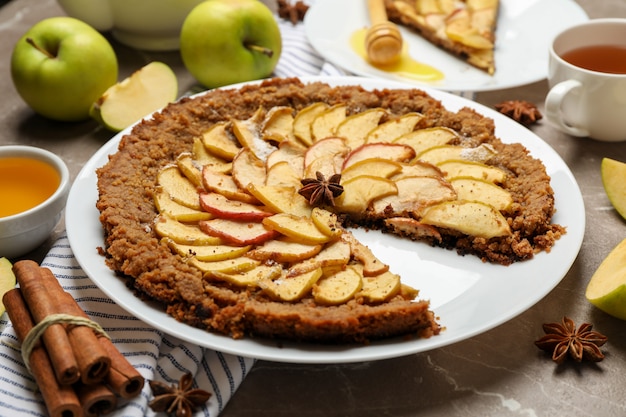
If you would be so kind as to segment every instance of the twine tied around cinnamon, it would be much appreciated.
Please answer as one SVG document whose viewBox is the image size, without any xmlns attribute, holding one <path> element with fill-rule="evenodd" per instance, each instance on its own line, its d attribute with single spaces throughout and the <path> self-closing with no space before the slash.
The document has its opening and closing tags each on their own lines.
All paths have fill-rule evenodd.
<svg viewBox="0 0 626 417">
<path fill-rule="evenodd" d="M 98 323 L 87 318 L 68 314 L 58 313 L 56 314 L 52 314 L 47 316 L 33 327 L 27 334 L 22 343 L 21 352 L 25 365 L 29 372 L 31 372 L 30 361 L 31 352 L 47 328 L 54 324 L 66 324 L 89 327 L 95 331 L 100 335 L 110 340 L 110 337 Z"/>
</svg>

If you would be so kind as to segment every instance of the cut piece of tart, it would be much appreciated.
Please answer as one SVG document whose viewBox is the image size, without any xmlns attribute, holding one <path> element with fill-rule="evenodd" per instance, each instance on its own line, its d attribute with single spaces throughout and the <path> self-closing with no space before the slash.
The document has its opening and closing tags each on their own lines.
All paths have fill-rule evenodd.
<svg viewBox="0 0 626 417">
<path fill-rule="evenodd" d="M 394 22 L 407 27 L 418 33 L 430 42 L 464 60 L 473 66 L 485 71 L 489 74 L 494 74 L 496 67 L 494 57 L 495 35 L 499 4 L 499 0 L 384 0 L 389 19 Z"/>
<path fill-rule="evenodd" d="M 555 198 L 543 164 L 519 144 L 505 144 L 495 137 L 493 121 L 467 108 L 452 113 L 420 89 L 366 90 L 357 86 L 332 87 L 320 82 L 304 84 L 297 79 L 275 79 L 237 89 L 220 89 L 175 103 L 136 126 L 121 142 L 118 150 L 98 172 L 98 207 L 106 237 L 105 258 L 109 267 L 129 279 L 129 284 L 142 296 L 161 302 L 172 316 L 185 323 L 234 337 L 255 336 L 332 343 L 362 342 L 402 335 L 429 337 L 441 331 L 427 300 L 417 300 L 418 290 L 407 286 L 396 272 L 350 232 L 349 227 L 366 227 L 468 254 L 503 265 L 532 258 L 535 252 L 549 250 L 565 229 L 551 222 Z"/>
</svg>

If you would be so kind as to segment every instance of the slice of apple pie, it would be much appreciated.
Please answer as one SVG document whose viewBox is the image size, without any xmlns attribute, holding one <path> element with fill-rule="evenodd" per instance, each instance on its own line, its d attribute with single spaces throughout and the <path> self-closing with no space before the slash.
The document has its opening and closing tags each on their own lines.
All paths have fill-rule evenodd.
<svg viewBox="0 0 626 417">
<path fill-rule="evenodd" d="M 504 144 L 494 136 L 494 122 L 467 108 L 452 113 L 420 89 L 366 90 L 357 86 L 332 87 L 320 82 L 305 84 L 296 79 L 276 79 L 237 89 L 216 90 L 175 103 L 141 123 L 122 139 L 118 151 L 98 173 L 100 219 L 105 231 L 107 265 L 124 276 L 138 293 L 165 304 L 168 312 L 182 322 L 238 338 L 246 335 L 324 342 L 360 342 L 401 335 L 429 337 L 441 331 L 427 300 L 415 300 L 419 291 L 404 284 L 401 278 L 350 232 L 350 226 L 376 229 L 505 265 L 532 258 L 537 251 L 549 250 L 565 229 L 550 222 L 554 209 L 554 194 L 543 165 L 518 144 Z"/>
<path fill-rule="evenodd" d="M 495 33 L 499 4 L 499 0 L 384 0 L 389 19 L 394 22 L 405 26 L 417 32 L 430 42 L 463 59 L 473 66 L 485 71 L 490 74 L 494 74 L 496 66 L 494 58 Z"/>
</svg>

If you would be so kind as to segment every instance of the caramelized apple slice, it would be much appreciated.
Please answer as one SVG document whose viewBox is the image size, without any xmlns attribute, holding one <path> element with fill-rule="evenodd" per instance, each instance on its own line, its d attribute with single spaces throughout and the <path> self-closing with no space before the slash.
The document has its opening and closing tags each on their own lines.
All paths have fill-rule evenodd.
<svg viewBox="0 0 626 417">
<path fill-rule="evenodd" d="M 268 142 L 263 140 L 261 136 L 260 124 L 262 121 L 262 109 L 259 108 L 256 113 L 246 120 L 241 120 L 233 119 L 231 122 L 234 135 L 241 146 L 247 148 L 260 160 L 266 160 L 269 154 L 276 150 L 276 147 L 272 145 Z"/>
<path fill-rule="evenodd" d="M 259 287 L 270 296 L 278 300 L 289 302 L 293 302 L 299 300 L 310 292 L 313 286 L 319 279 L 322 275 L 322 269 L 318 268 L 311 271 L 296 276 L 290 277 L 281 276 L 277 279 L 263 279 L 258 282 Z"/>
<path fill-rule="evenodd" d="M 201 168 L 193 158 L 192 153 L 181 153 L 176 159 L 176 163 L 181 173 L 197 188 L 202 188 L 202 175 Z"/>
<path fill-rule="evenodd" d="M 286 141 L 292 141 L 296 138 L 293 134 L 293 125 L 294 119 L 292 107 L 282 106 L 276 106 L 269 110 L 265 117 L 261 128 L 262 134 L 262 138 L 267 141 L 281 142 Z"/>
<path fill-rule="evenodd" d="M 353 149 L 357 148 L 365 143 L 365 139 L 370 131 L 377 127 L 382 117 L 385 115 L 386 111 L 381 108 L 374 108 L 350 115 L 337 126 L 336 135 L 345 139 L 347 146 Z"/>
<path fill-rule="evenodd" d="M 445 160 L 437 165 L 444 174 L 445 178 L 462 177 L 470 177 L 484 180 L 499 184 L 503 183 L 506 179 L 507 175 L 502 169 L 477 162 L 462 160 Z"/>
<path fill-rule="evenodd" d="M 356 213 L 362 213 L 367 210 L 372 202 L 387 196 L 397 194 L 398 190 L 395 182 L 384 178 L 368 175 L 362 175 L 341 183 L 343 187 L 343 192 L 335 201 L 336 206 L 347 212 Z"/>
<path fill-rule="evenodd" d="M 346 119 L 346 110 L 347 106 L 344 104 L 336 104 L 325 110 L 314 119 L 311 124 L 311 138 L 314 143 L 320 140 L 330 137 L 334 135 L 339 124 Z"/>
<path fill-rule="evenodd" d="M 339 222 L 337 215 L 333 213 L 318 207 L 312 209 L 311 215 L 311 219 L 317 228 L 323 233 L 328 236 L 332 238 L 336 238 L 340 236 L 343 230 L 343 228 Z"/>
<path fill-rule="evenodd" d="M 177 166 L 169 166 L 162 169 L 157 175 L 157 183 L 161 188 L 165 192 L 176 202 L 185 206 L 198 210 L 200 209 L 199 197 L 199 193 L 195 185 L 190 180 L 183 176 Z"/>
<path fill-rule="evenodd" d="M 219 245 L 224 243 L 224 241 L 217 237 L 209 235 L 200 230 L 198 227 L 184 224 L 166 215 L 162 214 L 156 217 L 154 224 L 156 234 L 163 238 L 170 238 L 176 243 L 192 245 Z"/>
<path fill-rule="evenodd" d="M 215 278 L 240 287 L 254 287 L 258 286 L 260 282 L 268 280 L 269 281 L 280 276 L 282 272 L 282 269 L 280 265 L 266 265 L 260 264 L 249 270 L 232 272 L 213 271 L 209 272 L 209 275 Z"/>
<path fill-rule="evenodd" d="M 195 222 L 212 218 L 211 214 L 206 212 L 188 207 L 173 201 L 169 194 L 159 189 L 154 196 L 155 205 L 158 211 L 171 217 L 181 222 Z"/>
<path fill-rule="evenodd" d="M 293 132 L 296 138 L 308 148 L 313 142 L 311 126 L 316 117 L 325 111 L 329 106 L 325 103 L 321 102 L 317 102 L 311 104 L 298 112 L 294 118 L 293 127 Z"/>
<path fill-rule="evenodd" d="M 329 276 L 323 277 L 317 281 L 312 290 L 313 295 L 316 302 L 323 305 L 335 305 L 342 304 L 353 298 L 358 291 L 362 288 L 362 277 L 355 269 L 348 265 L 345 270 L 341 270 Z"/>
<path fill-rule="evenodd" d="M 397 188 L 397 194 L 386 196 L 377 200 L 373 204 L 374 210 L 380 213 L 384 212 L 394 216 L 411 214 L 419 214 L 425 207 L 445 201 L 454 200 L 458 197 L 452 186 L 438 177 L 418 177 L 407 177 L 394 181 Z"/>
<path fill-rule="evenodd" d="M 265 184 L 266 172 L 265 163 L 260 160 L 247 148 L 242 148 L 233 159 L 232 164 L 232 178 L 241 190 L 246 190 L 249 184 Z"/>
<path fill-rule="evenodd" d="M 222 121 L 211 126 L 202 136 L 203 143 L 207 150 L 212 154 L 227 161 L 231 161 L 241 148 L 235 137 L 230 133 L 230 123 Z"/>
<path fill-rule="evenodd" d="M 210 153 L 205 147 L 201 138 L 194 138 L 192 149 L 192 155 L 197 164 L 203 167 L 205 166 L 209 167 L 212 171 L 224 174 L 231 172 L 232 166 L 231 162 L 219 158 Z"/>
<path fill-rule="evenodd" d="M 415 130 L 399 137 L 394 140 L 393 143 L 400 144 L 404 144 L 412 147 L 415 151 L 417 155 L 424 150 L 436 146 L 444 145 L 459 139 L 459 135 L 454 130 L 444 127 L 434 127 L 430 128 Z"/>
<path fill-rule="evenodd" d="M 400 144 L 382 143 L 373 143 L 369 144 L 365 144 L 353 150 L 347 155 L 342 169 L 344 170 L 356 163 L 366 159 L 381 158 L 398 162 L 408 162 L 415 157 L 415 151 L 409 146 Z"/>
<path fill-rule="evenodd" d="M 240 246 L 218 245 L 189 245 L 177 243 L 170 238 L 163 238 L 163 241 L 173 250 L 182 256 L 188 257 L 192 256 L 201 261 L 220 261 L 239 257 L 247 253 L 251 248 L 251 246 Z"/>
<path fill-rule="evenodd" d="M 272 261 L 282 263 L 288 263 L 299 262 L 317 255 L 322 250 L 322 245 L 318 244 L 307 244 L 284 239 L 280 240 L 270 240 L 246 254 L 251 258 L 261 261 Z"/>
<path fill-rule="evenodd" d="M 206 166 L 202 170 L 203 176 L 203 182 L 204 188 L 208 191 L 212 191 L 222 195 L 231 200 L 235 200 L 253 204 L 260 202 L 255 197 L 238 187 L 232 176 L 216 172 L 214 172 L 210 167 Z"/>
<path fill-rule="evenodd" d="M 306 199 L 297 192 L 295 187 L 279 185 L 256 185 L 252 184 L 247 188 L 251 194 L 265 205 L 267 209 L 275 213 L 288 213 L 296 216 L 309 217 L 311 212 L 311 208 Z"/>
<path fill-rule="evenodd" d="M 199 260 L 194 257 L 189 258 L 188 262 L 203 272 L 205 277 L 212 277 L 212 272 L 236 273 L 248 271 L 261 264 L 260 262 L 244 256 L 240 256 L 240 257 L 219 261 L 208 262 Z"/>
<path fill-rule="evenodd" d="M 343 241 L 349 244 L 351 256 L 362 264 L 362 272 L 363 276 L 376 276 L 386 272 L 390 267 L 378 259 L 373 253 L 370 248 L 359 241 L 351 234 L 345 233 L 342 237 Z"/>
<path fill-rule="evenodd" d="M 379 303 L 387 301 L 396 295 L 401 291 L 401 281 L 398 275 L 387 271 L 380 275 L 373 277 L 364 277 L 362 281 L 362 288 L 357 296 L 361 297 L 368 303 Z"/>
<path fill-rule="evenodd" d="M 407 113 L 395 119 L 393 119 L 379 125 L 369 132 L 365 140 L 365 143 L 388 143 L 392 142 L 397 138 L 413 131 L 416 125 L 424 116 L 418 113 Z"/>
<path fill-rule="evenodd" d="M 349 243 L 343 240 L 338 240 L 334 242 L 326 244 L 322 250 L 318 254 L 311 258 L 294 264 L 290 267 L 286 275 L 290 277 L 302 274 L 318 268 L 325 268 L 338 267 L 342 268 L 350 262 L 351 254 L 351 248 Z"/>
<path fill-rule="evenodd" d="M 358 176 L 365 175 L 370 175 L 385 178 L 389 178 L 403 170 L 402 164 L 397 162 L 381 158 L 372 158 L 370 159 L 365 159 L 358 162 L 354 163 L 341 171 L 342 178 L 343 183 Z"/>
<path fill-rule="evenodd" d="M 506 190 L 488 181 L 479 179 L 464 177 L 459 177 L 450 179 L 450 183 L 457 193 L 458 199 L 462 200 L 482 202 L 491 206 L 500 211 L 506 210 L 513 203 L 513 199 L 510 193 Z"/>
<path fill-rule="evenodd" d="M 331 238 L 320 231 L 310 218 L 297 216 L 287 213 L 279 213 L 269 217 L 265 218 L 262 222 L 268 229 L 273 230 L 290 238 L 295 241 L 310 244 L 316 244 L 328 242 Z"/>
<path fill-rule="evenodd" d="M 421 219 L 421 223 L 452 229 L 471 236 L 481 237 L 486 239 L 510 235 L 511 231 L 506 219 L 499 211 L 488 205 L 480 202 L 456 201 L 450 201 L 434 205 L 428 208 Z"/>
</svg>

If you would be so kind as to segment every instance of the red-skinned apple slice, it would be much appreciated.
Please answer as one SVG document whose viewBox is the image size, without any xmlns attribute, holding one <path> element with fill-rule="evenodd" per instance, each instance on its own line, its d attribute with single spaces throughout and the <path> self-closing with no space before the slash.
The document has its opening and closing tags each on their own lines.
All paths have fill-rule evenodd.
<svg viewBox="0 0 626 417">
<path fill-rule="evenodd" d="M 263 218 L 271 216 L 273 213 L 267 211 L 258 206 L 235 200 L 231 200 L 220 194 L 212 192 L 200 194 L 200 204 L 203 210 L 217 217 L 227 219 L 242 221 L 247 221 L 260 222 Z"/>
<path fill-rule="evenodd" d="M 208 235 L 220 238 L 224 242 L 228 244 L 239 245 L 259 245 L 271 239 L 276 238 L 279 234 L 273 230 L 266 228 L 262 223 L 254 222 L 242 222 L 226 219 L 213 219 L 206 221 L 200 221 L 199 226 L 202 231 Z"/>
</svg>

